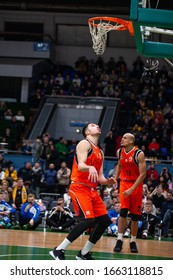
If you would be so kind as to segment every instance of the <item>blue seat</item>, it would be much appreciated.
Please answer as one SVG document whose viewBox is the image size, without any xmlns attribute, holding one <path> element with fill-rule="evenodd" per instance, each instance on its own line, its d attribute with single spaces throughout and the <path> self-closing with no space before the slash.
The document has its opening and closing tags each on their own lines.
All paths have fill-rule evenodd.
<svg viewBox="0 0 173 280">
<path fill-rule="evenodd" d="M 166 147 L 161 147 L 159 153 L 159 157 L 163 159 L 167 159 L 168 155 L 168 152 Z"/>
</svg>

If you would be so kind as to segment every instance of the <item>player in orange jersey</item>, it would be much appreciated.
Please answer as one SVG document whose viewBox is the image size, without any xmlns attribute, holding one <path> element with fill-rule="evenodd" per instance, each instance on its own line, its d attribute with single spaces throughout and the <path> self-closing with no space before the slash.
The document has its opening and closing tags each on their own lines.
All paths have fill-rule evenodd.
<svg viewBox="0 0 173 280">
<path fill-rule="evenodd" d="M 135 139 L 134 135 L 130 133 L 127 133 L 123 135 L 121 142 L 121 148 L 117 152 L 117 156 L 119 160 L 118 163 L 117 170 L 115 178 L 116 180 L 120 177 L 120 202 L 121 206 L 120 215 L 118 223 L 118 233 L 117 242 L 113 252 L 119 252 L 122 250 L 123 240 L 123 235 L 127 222 L 127 214 L 130 213 L 131 219 L 131 234 L 130 251 L 133 253 L 137 253 L 138 251 L 136 243 L 136 238 L 138 230 L 138 223 L 141 213 L 142 203 L 143 181 L 146 175 L 146 167 L 145 156 L 143 152 L 139 149 L 135 147 Z"/>
<path fill-rule="evenodd" d="M 89 239 L 76 257 L 77 260 L 92 260 L 91 250 L 110 224 L 110 220 L 102 198 L 98 195 L 97 189 L 98 183 L 105 185 L 109 184 L 113 184 L 116 182 L 114 177 L 106 179 L 103 174 L 103 159 L 104 159 L 102 150 L 98 147 L 98 142 L 101 132 L 101 128 L 96 124 L 90 123 L 84 127 L 82 132 L 85 139 L 81 140 L 76 147 L 76 154 L 73 161 L 70 189 L 69 190 L 75 212 L 78 222 L 61 244 L 48 253 L 56 260 L 65 260 L 65 252 L 66 248 L 84 232 L 88 229 L 92 229 Z"/>
</svg>

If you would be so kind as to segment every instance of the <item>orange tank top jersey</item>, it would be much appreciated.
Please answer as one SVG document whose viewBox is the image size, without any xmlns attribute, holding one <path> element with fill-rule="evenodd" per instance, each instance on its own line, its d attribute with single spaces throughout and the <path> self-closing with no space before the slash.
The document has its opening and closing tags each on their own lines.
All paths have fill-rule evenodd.
<svg viewBox="0 0 173 280">
<path fill-rule="evenodd" d="M 75 155 L 73 162 L 71 178 L 71 182 L 76 183 L 81 183 L 88 186 L 96 188 L 98 184 L 97 182 L 95 183 L 92 182 L 88 180 L 89 172 L 83 172 L 78 170 L 77 160 L 77 156 Z M 88 153 L 88 157 L 86 161 L 86 164 L 90 166 L 94 166 L 99 174 L 103 161 L 103 157 L 101 149 L 97 146 L 93 145 L 89 140 L 89 142 L 91 145 L 91 149 Z"/>
<path fill-rule="evenodd" d="M 139 174 L 139 170 L 138 166 L 137 157 L 141 150 L 137 149 L 139 148 L 134 147 L 133 149 L 128 152 L 126 152 L 124 148 L 122 148 L 120 149 L 119 160 L 120 166 L 122 166 L 121 172 L 120 175 L 120 179 L 124 181 L 134 181 L 138 178 Z"/>
<path fill-rule="evenodd" d="M 122 165 L 120 176 L 120 198 L 121 208 L 125 208 L 129 209 L 130 213 L 136 214 L 137 215 L 141 215 L 142 199 L 142 193 L 143 187 L 142 189 L 143 183 L 139 184 L 137 188 L 133 191 L 131 195 L 127 197 L 124 196 L 124 191 L 130 188 L 139 176 L 139 171 L 137 159 L 138 154 L 142 151 L 135 147 L 133 149 L 128 152 L 126 152 L 124 148 L 120 148 L 119 159 L 119 163 L 121 167 Z"/>
</svg>

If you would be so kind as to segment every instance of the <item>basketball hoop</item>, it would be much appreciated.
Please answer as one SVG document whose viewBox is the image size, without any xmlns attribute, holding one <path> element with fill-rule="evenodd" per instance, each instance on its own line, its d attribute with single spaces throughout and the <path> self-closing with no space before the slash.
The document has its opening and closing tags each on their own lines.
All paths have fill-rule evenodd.
<svg viewBox="0 0 173 280">
<path fill-rule="evenodd" d="M 104 53 L 106 46 L 107 37 L 107 33 L 113 30 L 120 31 L 125 30 L 129 30 L 130 34 L 133 35 L 134 35 L 134 33 L 132 23 L 131 21 L 126 21 L 122 19 L 118 18 L 106 17 L 93 17 L 88 20 L 88 23 L 91 36 L 92 37 L 93 47 L 94 50 L 97 55 L 101 55 Z"/>
</svg>

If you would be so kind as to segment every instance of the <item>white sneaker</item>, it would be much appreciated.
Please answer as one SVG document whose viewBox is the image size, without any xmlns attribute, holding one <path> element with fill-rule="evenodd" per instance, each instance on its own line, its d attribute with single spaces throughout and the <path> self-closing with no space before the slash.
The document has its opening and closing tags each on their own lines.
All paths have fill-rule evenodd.
<svg viewBox="0 0 173 280">
<path fill-rule="evenodd" d="M 143 232 L 142 237 L 143 239 L 147 239 L 148 235 L 147 232 Z"/>
<path fill-rule="evenodd" d="M 64 255 L 65 251 L 63 250 L 56 250 L 56 248 L 55 248 L 51 251 L 49 251 L 50 256 L 56 260 L 65 260 L 65 256 Z"/>
<path fill-rule="evenodd" d="M 124 235 L 122 236 L 126 238 L 130 237 L 130 233 L 131 233 L 130 229 L 126 229 Z"/>
</svg>

